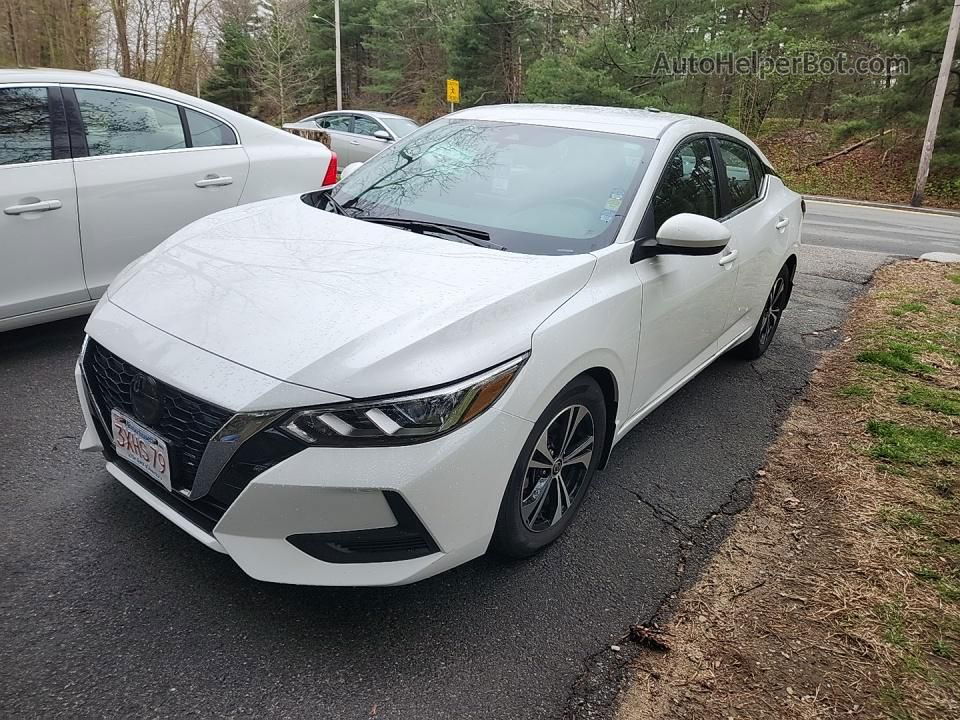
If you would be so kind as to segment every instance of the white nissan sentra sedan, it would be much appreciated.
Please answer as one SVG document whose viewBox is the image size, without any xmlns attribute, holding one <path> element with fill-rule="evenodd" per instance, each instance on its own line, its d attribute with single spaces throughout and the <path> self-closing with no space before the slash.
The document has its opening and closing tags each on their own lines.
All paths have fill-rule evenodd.
<svg viewBox="0 0 960 720">
<path fill-rule="evenodd" d="M 752 142 L 725 124 L 652 111 L 558 106 L 515 105 L 469 109 L 437 120 L 387 148 L 332 188 L 229 209 L 191 224 L 120 273 L 90 318 L 76 374 L 86 426 L 81 447 L 104 452 L 109 473 L 166 518 L 211 549 L 227 553 L 253 578 L 284 583 L 357 586 L 411 583 L 491 551 L 514 557 L 532 555 L 567 529 L 612 447 L 644 417 L 724 351 L 755 359 L 768 348 L 789 298 L 796 267 L 803 207 Z"/>
<path fill-rule="evenodd" d="M 114 276 L 129 263 L 189 223 L 211 213 L 245 203 L 310 190 L 336 181 L 337 159 L 325 146 L 293 135 L 217 105 L 169 89 L 100 72 L 0 68 L 0 331 L 90 312 Z"/>
</svg>

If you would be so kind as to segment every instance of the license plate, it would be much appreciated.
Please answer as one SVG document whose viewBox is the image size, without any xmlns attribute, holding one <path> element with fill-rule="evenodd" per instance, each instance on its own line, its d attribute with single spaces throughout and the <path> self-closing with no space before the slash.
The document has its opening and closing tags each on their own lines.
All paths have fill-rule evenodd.
<svg viewBox="0 0 960 720">
<path fill-rule="evenodd" d="M 169 491 L 172 486 L 168 448 L 165 441 L 155 433 L 114 408 L 111 412 L 112 431 L 114 446 L 118 456 L 129 462 L 160 483 Z"/>
</svg>

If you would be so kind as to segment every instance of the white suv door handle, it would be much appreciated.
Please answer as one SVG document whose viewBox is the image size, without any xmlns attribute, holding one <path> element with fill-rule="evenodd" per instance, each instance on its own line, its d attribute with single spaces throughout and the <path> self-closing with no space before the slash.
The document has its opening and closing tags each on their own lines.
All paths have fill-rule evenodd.
<svg viewBox="0 0 960 720">
<path fill-rule="evenodd" d="M 351 140 L 350 143 L 352 145 L 358 145 L 360 144 L 359 140 Z"/>
<path fill-rule="evenodd" d="M 718 265 L 724 266 L 733 262 L 737 258 L 738 254 L 738 250 L 734 249 L 727 253 L 722 256 L 719 261 Z"/>
<path fill-rule="evenodd" d="M 11 206 L 4 209 L 4 214 L 9 215 L 16 215 L 33 212 L 41 212 L 59 209 L 62 207 L 61 201 L 55 199 L 39 201 L 25 204 Z"/>
<path fill-rule="evenodd" d="M 789 218 L 781 217 L 775 225 L 776 229 L 781 230 L 788 226 L 790 222 Z"/>
<path fill-rule="evenodd" d="M 232 177 L 226 176 L 209 176 L 194 183 L 196 187 L 201 188 L 232 185 L 233 181 Z"/>
</svg>

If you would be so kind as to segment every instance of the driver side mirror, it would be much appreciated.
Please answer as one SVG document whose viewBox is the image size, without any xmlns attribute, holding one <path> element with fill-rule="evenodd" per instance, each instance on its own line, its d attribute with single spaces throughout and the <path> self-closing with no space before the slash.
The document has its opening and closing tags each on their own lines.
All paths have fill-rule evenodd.
<svg viewBox="0 0 960 720">
<path fill-rule="evenodd" d="M 373 137 L 382 141 L 390 142 L 392 138 L 388 132 L 382 129 L 374 132 Z"/>
<path fill-rule="evenodd" d="M 720 222 L 704 216 L 690 213 L 680 213 L 669 218 L 662 224 L 656 235 L 657 247 L 663 252 L 672 254 L 705 255 L 718 253 L 726 246 L 731 237 L 731 232 Z"/>
</svg>

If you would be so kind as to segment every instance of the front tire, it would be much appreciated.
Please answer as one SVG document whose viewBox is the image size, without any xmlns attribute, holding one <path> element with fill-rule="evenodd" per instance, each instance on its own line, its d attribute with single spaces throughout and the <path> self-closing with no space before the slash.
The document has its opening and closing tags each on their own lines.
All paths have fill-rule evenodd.
<svg viewBox="0 0 960 720">
<path fill-rule="evenodd" d="M 778 327 L 782 314 L 786 307 L 792 291 L 792 274 L 788 266 L 784 265 L 777 276 L 766 301 L 762 314 L 752 335 L 734 350 L 739 357 L 748 360 L 754 360 L 760 357 L 765 353 L 772 341 Z"/>
<path fill-rule="evenodd" d="M 511 558 L 521 558 L 534 554 L 558 538 L 571 523 L 579 508 L 600 462 L 606 433 L 606 407 L 603 393 L 596 381 L 584 374 L 570 382 L 550 404 L 535 424 L 516 462 L 502 500 L 495 530 L 490 545 L 490 550 L 498 555 Z"/>
</svg>

